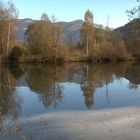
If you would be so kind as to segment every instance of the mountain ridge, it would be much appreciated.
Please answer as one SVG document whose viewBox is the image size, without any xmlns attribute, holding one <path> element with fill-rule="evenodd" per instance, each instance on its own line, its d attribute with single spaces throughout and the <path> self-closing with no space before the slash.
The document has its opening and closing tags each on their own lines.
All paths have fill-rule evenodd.
<svg viewBox="0 0 140 140">
<path fill-rule="evenodd" d="M 62 28 L 62 31 L 61 40 L 64 44 L 66 42 L 68 37 L 70 37 L 72 42 L 75 44 L 79 41 L 80 37 L 80 30 L 82 26 L 83 22 L 83 21 L 79 19 L 80 20 L 76 20 L 69 22 L 57 22 L 61 24 Z M 33 20 L 29 18 L 24 18 L 26 19 L 18 19 L 18 26 L 16 30 L 16 41 L 20 43 L 22 43 L 26 40 L 24 38 L 26 37 L 24 36 L 27 29 L 29 25 L 35 21 L 37 20 Z"/>
<path fill-rule="evenodd" d="M 62 43 L 65 43 L 69 39 L 71 40 L 73 44 L 77 44 L 80 40 L 80 30 L 82 27 L 84 21 L 80 19 L 72 21 L 69 22 L 61 21 L 57 22 L 60 24 L 61 24 L 62 28 L 62 32 L 61 39 Z M 19 43 L 23 43 L 25 41 L 24 36 L 26 31 L 28 27 L 32 22 L 37 21 L 29 18 L 24 18 L 26 19 L 18 19 L 19 26 L 17 27 L 16 34 L 17 32 L 16 37 L 16 41 Z M 112 31 L 116 31 L 119 32 L 125 37 L 127 37 L 131 29 L 130 27 L 130 23 L 133 21 L 131 21 L 129 22 L 123 26 L 117 28 Z M 106 29 L 101 25 L 95 24 L 96 29 L 97 28 L 99 28 Z M 139 21 L 140 24 L 140 19 L 138 19 Z"/>
<path fill-rule="evenodd" d="M 136 22 L 139 26 L 137 27 L 139 31 L 140 30 L 140 19 L 135 19 L 129 22 L 123 26 L 116 28 L 115 31 L 119 32 L 124 36 L 122 37 L 127 38 L 129 34 L 130 32 L 131 34 L 132 24 L 134 22 Z"/>
<path fill-rule="evenodd" d="M 70 39 L 73 45 L 76 45 L 80 40 L 80 30 L 82 27 L 84 21 L 80 19 L 76 19 L 78 20 L 70 21 L 71 22 L 60 21 L 57 23 L 61 24 L 62 28 L 62 32 L 61 39 L 62 43 L 64 43 Z M 16 41 L 19 43 L 23 43 L 25 40 L 25 36 L 24 36 L 27 29 L 29 25 L 35 21 L 36 21 L 38 20 L 34 20 L 29 18 L 24 18 L 26 19 L 18 19 L 18 24 L 19 22 L 18 26 L 19 25 L 16 30 Z M 98 24 L 95 24 L 95 27 L 98 28 L 103 28 L 103 26 Z"/>
</svg>

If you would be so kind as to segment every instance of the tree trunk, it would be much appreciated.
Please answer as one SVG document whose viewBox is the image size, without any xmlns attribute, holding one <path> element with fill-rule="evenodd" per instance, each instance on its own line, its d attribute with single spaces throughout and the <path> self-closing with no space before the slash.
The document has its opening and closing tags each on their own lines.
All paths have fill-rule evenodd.
<svg viewBox="0 0 140 140">
<path fill-rule="evenodd" d="M 9 44 L 10 40 L 10 36 L 11 28 L 11 22 L 9 17 L 8 28 L 8 32 L 7 39 L 6 52 L 6 58 L 8 56 L 9 52 L 9 48 L 10 42 Z"/>
<path fill-rule="evenodd" d="M 88 35 L 87 38 L 86 46 L 87 50 L 87 58 L 89 54 L 89 48 L 88 39 Z"/>
</svg>

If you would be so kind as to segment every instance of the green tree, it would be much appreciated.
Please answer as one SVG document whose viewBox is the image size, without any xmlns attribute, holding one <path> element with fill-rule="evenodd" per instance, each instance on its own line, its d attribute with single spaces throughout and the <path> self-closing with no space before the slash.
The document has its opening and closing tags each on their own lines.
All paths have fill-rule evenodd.
<svg viewBox="0 0 140 140">
<path fill-rule="evenodd" d="M 86 53 L 88 57 L 89 55 L 89 48 L 93 46 L 93 40 L 94 32 L 93 19 L 93 15 L 91 11 L 87 10 L 85 14 L 85 20 L 82 27 L 81 31 L 81 35 L 82 43 L 85 47 L 86 45 Z"/>
<path fill-rule="evenodd" d="M 15 46 L 10 53 L 9 57 L 10 61 L 11 62 L 18 63 L 20 58 L 21 57 L 23 52 L 22 51 L 20 47 L 16 46 Z"/>
</svg>

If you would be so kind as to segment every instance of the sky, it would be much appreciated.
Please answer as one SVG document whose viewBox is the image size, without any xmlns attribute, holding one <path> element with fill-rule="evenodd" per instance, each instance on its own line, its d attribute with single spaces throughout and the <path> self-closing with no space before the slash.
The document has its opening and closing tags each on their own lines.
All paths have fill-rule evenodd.
<svg viewBox="0 0 140 140">
<path fill-rule="evenodd" d="M 40 19 L 41 15 L 45 12 L 50 18 L 54 14 L 58 21 L 71 21 L 75 20 L 80 19 L 84 20 L 84 15 L 87 9 L 88 11 L 88 9 L 93 12 L 94 18 L 94 22 L 98 24 L 101 24 L 105 26 L 107 25 L 107 20 L 109 16 L 109 20 L 108 25 L 113 28 L 115 28 L 123 25 L 127 23 L 128 22 L 128 18 L 126 13 L 124 12 L 128 9 L 130 9 L 139 4 L 135 1 L 137 0 L 13 0 L 13 2 L 18 10 L 19 12 L 19 17 L 20 19 L 27 18 L 36 19 Z M 5 1 L 7 0 L 3 0 Z"/>
</svg>

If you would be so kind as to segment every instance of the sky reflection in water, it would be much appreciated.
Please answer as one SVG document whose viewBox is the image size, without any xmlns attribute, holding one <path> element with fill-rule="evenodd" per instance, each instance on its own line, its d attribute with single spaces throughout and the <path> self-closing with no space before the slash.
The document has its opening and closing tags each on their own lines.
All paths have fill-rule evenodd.
<svg viewBox="0 0 140 140">
<path fill-rule="evenodd" d="M 99 65 L 77 64 L 72 64 L 60 66 L 36 65 L 22 65 L 19 67 L 1 67 L 1 99 L 0 108 L 2 114 L 7 116 L 11 115 L 15 117 L 22 116 L 26 114 L 35 115 L 44 113 L 49 112 L 57 111 L 78 110 L 93 110 L 111 108 L 125 107 L 132 106 L 140 107 L 140 91 L 139 87 L 140 79 L 140 68 L 139 64 L 127 64 L 122 63 L 118 64 L 105 64 Z"/>
</svg>

